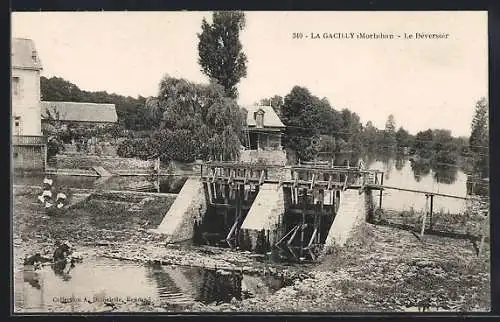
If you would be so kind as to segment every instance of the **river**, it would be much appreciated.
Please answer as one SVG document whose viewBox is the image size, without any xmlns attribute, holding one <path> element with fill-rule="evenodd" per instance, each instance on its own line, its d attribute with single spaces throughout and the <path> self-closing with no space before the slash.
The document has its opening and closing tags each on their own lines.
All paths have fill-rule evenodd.
<svg viewBox="0 0 500 322">
<path fill-rule="evenodd" d="M 457 196 L 466 198 L 467 193 L 467 175 L 456 166 L 452 165 L 444 165 L 437 168 L 433 168 L 427 165 L 423 164 L 412 163 L 408 157 L 364 157 L 366 168 L 384 171 L 384 185 L 408 189 L 439 193 Z M 419 211 L 425 208 L 426 198 L 424 194 L 387 189 L 383 191 L 382 200 L 382 207 L 385 209 L 402 210 L 409 210 L 413 207 L 414 210 Z M 465 200 L 446 197 L 434 196 L 434 211 L 440 211 L 454 213 L 462 213 L 465 209 Z M 378 202 L 378 192 L 374 192 L 376 201 Z"/>
<path fill-rule="evenodd" d="M 24 312 L 41 312 L 57 310 L 62 304 L 74 302 L 74 307 L 83 302 L 117 302 L 121 301 L 134 302 L 155 302 L 162 301 L 172 307 L 186 305 L 196 301 L 206 303 L 217 301 L 229 302 L 232 297 L 240 299 L 251 296 L 260 295 L 266 295 L 284 286 L 283 280 L 273 277 L 257 277 L 243 274 L 241 279 L 235 279 L 236 283 L 221 283 L 226 280 L 214 271 L 195 267 L 148 265 L 99 257 L 90 257 L 85 259 L 83 263 L 78 263 L 72 268 L 68 268 L 63 272 L 57 272 L 49 266 L 45 266 L 35 271 L 21 267 L 16 268 L 15 297 L 16 310 Z"/>
</svg>

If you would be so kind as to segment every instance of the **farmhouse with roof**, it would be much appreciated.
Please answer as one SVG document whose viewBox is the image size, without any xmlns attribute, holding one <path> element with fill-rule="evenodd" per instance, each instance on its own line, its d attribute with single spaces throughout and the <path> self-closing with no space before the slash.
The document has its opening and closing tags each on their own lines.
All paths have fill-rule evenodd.
<svg viewBox="0 0 500 322">
<path fill-rule="evenodd" d="M 61 123 L 63 128 L 72 127 L 83 127 L 102 126 L 115 123 L 118 121 L 115 104 L 100 104 L 94 103 L 74 102 L 42 101 L 41 104 L 42 107 L 41 112 L 42 126 L 51 121 L 51 118 L 57 119 Z"/>
<path fill-rule="evenodd" d="M 252 105 L 242 107 L 247 112 L 246 123 L 244 128 L 246 141 L 245 150 L 241 152 L 241 161 L 250 162 L 261 162 L 283 164 L 286 162 L 286 154 L 282 147 L 282 137 L 285 126 L 281 121 L 277 114 L 271 106 Z"/>
<path fill-rule="evenodd" d="M 40 111 L 41 107 L 40 98 L 40 73 L 42 69 L 42 65 L 37 53 L 33 40 L 21 38 L 13 38 L 11 50 L 11 69 L 12 137 L 13 166 L 14 170 L 44 170 L 46 162 L 46 145 L 41 133 L 41 128 Z"/>
</svg>

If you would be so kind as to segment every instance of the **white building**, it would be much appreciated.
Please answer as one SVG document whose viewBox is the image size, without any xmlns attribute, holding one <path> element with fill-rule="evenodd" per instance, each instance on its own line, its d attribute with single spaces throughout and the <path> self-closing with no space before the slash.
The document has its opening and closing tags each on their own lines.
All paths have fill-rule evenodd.
<svg viewBox="0 0 500 322">
<path fill-rule="evenodd" d="M 42 66 L 32 39 L 13 38 L 11 50 L 11 72 L 12 132 L 13 158 L 14 168 L 29 169 L 43 169 L 45 166 L 45 156 L 46 150 L 41 131 L 40 73 L 42 69 Z"/>
</svg>

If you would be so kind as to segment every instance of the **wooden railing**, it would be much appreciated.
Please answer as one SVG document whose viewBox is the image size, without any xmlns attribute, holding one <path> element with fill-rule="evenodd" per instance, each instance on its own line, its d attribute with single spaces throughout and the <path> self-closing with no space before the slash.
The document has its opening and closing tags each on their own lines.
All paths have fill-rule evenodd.
<svg viewBox="0 0 500 322">
<path fill-rule="evenodd" d="M 34 146 L 41 145 L 45 145 L 46 143 L 46 139 L 42 136 L 38 136 L 18 135 L 13 135 L 12 138 L 12 145 L 14 145 L 21 146 L 19 145 L 29 146 L 36 145 Z"/>
</svg>

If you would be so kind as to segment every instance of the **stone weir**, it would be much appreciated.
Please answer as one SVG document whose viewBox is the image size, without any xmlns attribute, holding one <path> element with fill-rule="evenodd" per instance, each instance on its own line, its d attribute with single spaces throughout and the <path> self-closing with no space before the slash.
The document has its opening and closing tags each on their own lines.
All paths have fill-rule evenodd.
<svg viewBox="0 0 500 322">
<path fill-rule="evenodd" d="M 197 238 L 203 242 L 239 246 L 243 249 L 256 250 L 259 238 L 264 238 L 265 247 L 274 246 L 289 250 L 296 258 L 305 257 L 317 258 L 317 254 L 313 254 L 314 246 L 341 247 L 352 237 L 356 227 L 365 221 L 373 207 L 372 191 L 365 186 L 367 174 L 352 168 L 321 168 L 287 167 L 271 168 L 259 165 L 228 164 L 230 165 L 211 165 L 202 170 L 201 178 L 192 177 L 188 179 L 157 229 L 152 230 L 167 236 L 167 242 L 173 243 L 193 239 L 198 231 L 202 237 Z"/>
</svg>

